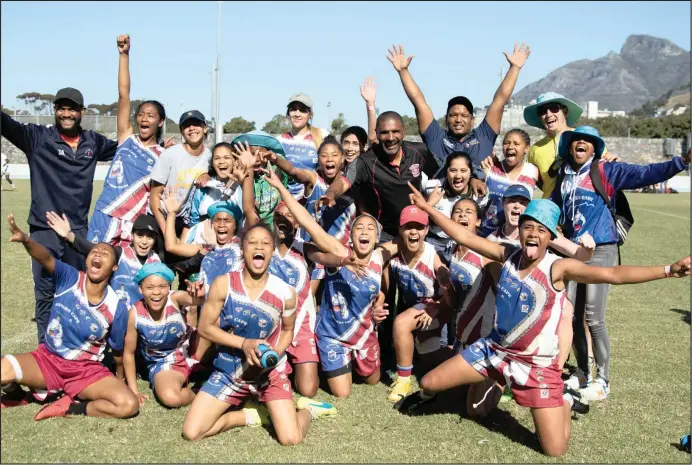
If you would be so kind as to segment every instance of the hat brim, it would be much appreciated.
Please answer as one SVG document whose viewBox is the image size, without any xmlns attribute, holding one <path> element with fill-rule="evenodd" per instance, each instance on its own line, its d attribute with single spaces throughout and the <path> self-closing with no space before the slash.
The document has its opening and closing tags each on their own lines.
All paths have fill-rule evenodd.
<svg viewBox="0 0 692 465">
<path fill-rule="evenodd" d="M 549 227 L 551 226 L 545 224 L 539 219 L 529 213 L 524 213 L 520 215 L 520 222 L 524 219 L 530 219 L 539 223 L 545 227 L 549 230 L 551 234 L 553 239 L 557 238 L 558 236 L 557 229 L 554 227 Z"/>
<path fill-rule="evenodd" d="M 527 106 L 524 110 L 524 118 L 527 125 L 545 130 L 545 128 L 538 114 L 538 109 L 539 107 L 552 102 L 557 102 L 565 106 L 568 110 L 566 120 L 567 127 L 574 127 L 583 112 L 582 108 L 574 102 L 564 97 L 558 97 L 542 101 L 542 102 Z"/>
<path fill-rule="evenodd" d="M 560 136 L 560 140 L 558 148 L 558 155 L 562 157 L 567 157 L 570 153 L 570 148 L 573 141 L 577 136 L 586 139 L 593 144 L 595 149 L 594 156 L 596 158 L 600 158 L 603 154 L 605 150 L 605 141 L 601 138 L 597 136 L 574 131 L 565 131 Z"/>
<path fill-rule="evenodd" d="M 79 102 L 68 97 L 60 97 L 60 98 L 53 101 L 54 105 L 61 101 L 66 101 L 74 103 L 74 104 L 79 106 L 80 108 L 84 108 L 84 106 L 83 102 Z"/>
<path fill-rule="evenodd" d="M 192 116 L 184 119 L 179 122 L 179 126 L 181 126 L 186 123 L 193 120 L 201 122 L 202 124 L 206 126 L 207 125 L 206 121 L 194 116 Z"/>
<path fill-rule="evenodd" d="M 233 139 L 232 144 L 242 144 L 246 142 L 251 146 L 257 146 L 266 148 L 279 155 L 286 156 L 282 144 L 275 137 L 258 134 L 242 134 Z"/>
</svg>

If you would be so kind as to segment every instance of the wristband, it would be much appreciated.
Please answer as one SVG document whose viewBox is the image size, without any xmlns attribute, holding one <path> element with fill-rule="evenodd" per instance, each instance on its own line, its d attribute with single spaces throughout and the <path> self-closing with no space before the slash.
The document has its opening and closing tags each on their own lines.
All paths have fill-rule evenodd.
<svg viewBox="0 0 692 465">
<path fill-rule="evenodd" d="M 668 278 L 672 277 L 671 270 L 671 265 L 666 265 L 664 268 L 665 273 L 665 277 Z"/>
<path fill-rule="evenodd" d="M 376 110 L 375 106 L 371 105 L 368 105 L 367 108 L 368 111 L 376 111 Z"/>
</svg>

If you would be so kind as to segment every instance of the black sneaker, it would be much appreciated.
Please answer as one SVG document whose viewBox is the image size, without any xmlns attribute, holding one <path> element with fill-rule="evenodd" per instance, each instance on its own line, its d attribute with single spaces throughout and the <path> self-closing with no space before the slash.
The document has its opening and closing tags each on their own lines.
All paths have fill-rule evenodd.
<svg viewBox="0 0 692 465">
<path fill-rule="evenodd" d="M 426 399 L 421 397 L 421 392 L 420 390 L 406 397 L 394 404 L 394 409 L 395 409 L 402 413 L 412 414 L 417 411 L 419 407 L 434 400 L 436 397 L 434 396 L 430 398 Z"/>
<path fill-rule="evenodd" d="M 572 397 L 573 401 L 572 405 L 571 410 L 579 414 L 583 415 L 588 413 L 590 409 L 589 405 L 588 400 L 582 398 L 581 394 L 577 391 L 566 386 L 565 386 L 563 390 L 563 394 L 568 394 Z"/>
</svg>

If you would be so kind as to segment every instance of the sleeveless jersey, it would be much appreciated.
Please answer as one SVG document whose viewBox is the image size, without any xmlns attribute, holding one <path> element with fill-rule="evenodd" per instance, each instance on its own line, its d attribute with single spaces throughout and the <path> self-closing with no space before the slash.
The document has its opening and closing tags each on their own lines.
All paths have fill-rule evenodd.
<svg viewBox="0 0 692 465">
<path fill-rule="evenodd" d="M 318 153 L 311 132 L 308 131 L 304 136 L 294 135 L 290 131 L 280 135 L 278 138 L 283 147 L 286 159 L 292 163 L 297 168 L 313 171 L 317 168 L 318 162 Z M 304 185 L 291 179 L 289 181 L 288 188 L 292 195 L 298 200 L 304 199 Z M 316 130 L 321 131 L 324 139 L 328 134 L 324 129 L 315 128 Z"/>
<path fill-rule="evenodd" d="M 504 223 L 504 214 L 502 202 L 503 196 L 508 187 L 514 184 L 520 184 L 527 188 L 532 196 L 538 177 L 538 172 L 536 167 L 530 163 L 524 162 L 519 175 L 516 180 L 512 181 L 504 169 L 502 162 L 497 161 L 486 176 L 486 183 L 488 191 L 487 198 L 487 205 L 479 233 L 480 236 L 486 237 Z"/>
<path fill-rule="evenodd" d="M 123 349 L 128 320 L 128 311 L 113 289 L 107 285 L 104 300 L 93 306 L 88 300 L 86 292 L 86 274 L 56 259 L 53 277 L 56 285 L 56 293 L 54 297 L 45 337 L 46 348 L 51 352 L 67 360 L 86 361 L 103 361 L 106 342 L 117 352 Z"/>
<path fill-rule="evenodd" d="M 398 288 L 400 297 L 404 304 L 404 309 L 409 308 L 439 296 L 439 293 L 434 270 L 434 261 L 436 254 L 434 246 L 426 242 L 421 242 L 424 249 L 422 255 L 411 270 L 407 264 L 401 252 L 390 260 L 390 265 L 392 272 L 392 277 Z"/>
<path fill-rule="evenodd" d="M 511 239 L 506 236 L 503 231 L 503 227 L 500 227 L 489 235 L 487 237 L 488 240 L 496 243 L 513 245 L 515 246 L 519 246 L 520 242 L 519 238 Z"/>
<path fill-rule="evenodd" d="M 552 364 L 554 359 L 558 354 L 558 342 L 557 331 L 561 316 L 566 291 L 558 291 L 553 287 L 551 279 L 551 268 L 554 262 L 561 258 L 549 251 L 535 269 L 523 279 L 519 279 L 519 263 L 522 255 L 520 247 L 505 246 L 506 258 L 496 289 L 496 305 L 497 311 L 494 327 L 489 336 L 491 343 L 508 356 L 534 366 L 546 367 Z"/>
<path fill-rule="evenodd" d="M 203 258 L 200 269 L 200 280 L 204 283 L 205 295 L 208 294 L 210 286 L 216 278 L 227 273 L 240 270 L 243 266 L 242 255 L 242 251 L 240 247 L 240 240 L 235 236 L 232 241 L 221 247 L 218 247 L 209 253 Z"/>
<path fill-rule="evenodd" d="M 495 315 L 495 299 L 492 278 L 483 268 L 482 257 L 478 254 L 469 250 L 459 259 L 456 253 L 452 255 L 450 266 L 450 279 L 455 291 L 457 302 L 455 307 L 457 311 L 456 320 L 456 336 L 458 341 L 465 345 L 471 344 L 480 338 L 488 336 L 492 328 Z"/>
<path fill-rule="evenodd" d="M 359 278 L 345 266 L 334 272 L 327 271 L 324 281 L 324 290 L 319 312 L 317 316 L 316 333 L 317 338 L 328 338 L 338 341 L 345 346 L 354 350 L 361 350 L 371 334 L 376 330 L 373 319 L 373 305 L 379 293 L 382 279 L 383 260 L 379 251 L 372 252 L 367 268 L 367 275 L 364 279 Z"/>
<path fill-rule="evenodd" d="M 173 364 L 182 359 L 187 358 L 192 330 L 186 323 L 184 314 L 172 301 L 169 296 L 162 313 L 160 322 L 154 321 L 146 307 L 142 299 L 134 304 L 136 315 L 135 323 L 140 349 L 147 366 L 162 361 Z"/>
<path fill-rule="evenodd" d="M 294 310 L 285 311 L 285 300 L 289 298 L 291 293 L 290 287 L 279 278 L 270 274 L 264 290 L 258 296 L 254 301 L 250 300 L 244 288 L 241 271 L 234 271 L 225 275 L 228 285 L 228 293 L 220 315 L 220 328 L 241 337 L 252 339 L 265 339 L 273 346 L 279 341 L 282 316 L 291 314 Z M 248 368 L 243 350 L 220 346 L 213 365 L 217 370 L 235 377 L 240 377 Z M 285 353 L 275 368 L 279 369 L 285 365 L 286 361 Z"/>
<path fill-rule="evenodd" d="M 284 282 L 295 289 L 296 297 L 296 306 L 297 312 L 295 326 L 294 340 L 301 340 L 308 336 L 304 333 L 309 333 L 311 338 L 314 333 L 316 316 L 314 306 L 312 303 L 312 296 L 307 263 L 304 257 L 303 247 L 304 242 L 296 238 L 285 256 L 281 257 L 277 249 L 274 250 L 272 257 L 270 261 L 269 272 L 278 277 Z"/>
<path fill-rule="evenodd" d="M 139 216 L 145 213 L 149 202 L 151 172 L 163 149 L 161 146 L 144 147 L 139 140 L 138 136 L 134 134 L 129 137 L 118 147 L 105 179 L 103 189 L 95 205 L 95 209 L 110 216 L 133 222 Z"/>
<path fill-rule="evenodd" d="M 136 274 L 143 266 L 140 262 L 134 250 L 130 246 L 122 247 L 122 252 L 118 264 L 118 268 L 110 280 L 110 284 L 124 303 L 128 309 L 143 297 L 139 290 L 139 286 L 135 283 L 133 278 Z M 150 252 L 144 264 L 153 263 L 158 263 L 161 261 L 158 255 L 154 252 Z"/>
<path fill-rule="evenodd" d="M 350 231 L 351 225 L 356 216 L 356 207 L 354 202 L 342 196 L 336 199 L 336 204 L 332 207 L 323 207 L 316 212 L 315 207 L 316 203 L 328 189 L 329 185 L 318 175 L 318 179 L 311 193 L 307 198 L 305 208 L 328 234 L 337 238 L 342 244 L 346 245 L 350 239 Z M 301 229 L 300 236 L 305 242 L 309 242 L 311 239 L 309 234 L 305 230 Z"/>
</svg>

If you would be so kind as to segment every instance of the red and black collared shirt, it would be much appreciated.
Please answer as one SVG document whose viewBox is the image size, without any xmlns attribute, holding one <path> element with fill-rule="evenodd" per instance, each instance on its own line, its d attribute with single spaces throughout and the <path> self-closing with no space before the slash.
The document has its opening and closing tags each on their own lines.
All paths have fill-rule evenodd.
<svg viewBox="0 0 692 465">
<path fill-rule="evenodd" d="M 399 166 L 391 164 L 387 155 L 377 144 L 370 150 L 354 160 L 348 167 L 344 176 L 352 187 L 361 186 L 360 194 L 364 202 L 364 210 L 378 219 L 382 226 L 384 231 L 393 236 L 398 235 L 399 217 L 402 210 L 410 203 L 409 196 L 411 192 L 407 182 L 412 183 L 417 189 L 421 190 L 421 176 L 423 172 L 429 177 L 433 177 L 439 167 L 438 163 L 430 151 L 421 143 L 402 141 L 403 154 Z"/>
</svg>

